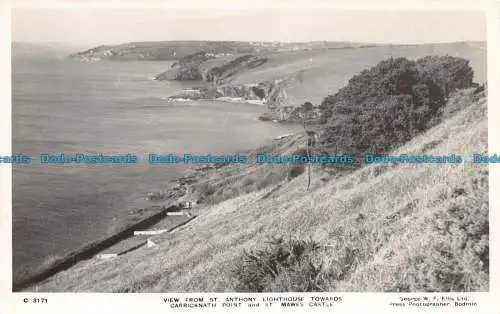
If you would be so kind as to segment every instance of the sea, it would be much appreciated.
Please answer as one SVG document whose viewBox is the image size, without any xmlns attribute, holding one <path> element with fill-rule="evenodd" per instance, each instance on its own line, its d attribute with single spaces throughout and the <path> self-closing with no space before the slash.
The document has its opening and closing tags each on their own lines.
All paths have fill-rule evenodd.
<svg viewBox="0 0 500 314">
<path fill-rule="evenodd" d="M 170 181 L 181 176 L 185 168 L 174 165 L 151 165 L 143 157 L 150 153 L 229 154 L 256 147 L 273 138 L 298 130 L 293 126 L 258 121 L 257 117 L 266 111 L 266 107 L 253 104 L 239 104 L 217 101 L 194 101 L 172 102 L 167 97 L 197 84 L 190 82 L 161 82 L 153 80 L 154 75 L 170 67 L 171 62 L 143 61 L 104 61 L 84 63 L 63 56 L 25 55 L 12 55 L 12 154 L 23 154 L 34 158 L 31 164 L 13 166 L 13 267 L 14 277 L 26 275 L 90 242 L 110 234 L 119 228 L 118 224 L 131 209 L 150 205 L 145 198 L 146 193 L 164 190 Z M 77 152 L 92 154 L 135 154 L 141 158 L 138 164 L 120 165 L 44 165 L 39 162 L 40 154 L 73 154 Z"/>
</svg>

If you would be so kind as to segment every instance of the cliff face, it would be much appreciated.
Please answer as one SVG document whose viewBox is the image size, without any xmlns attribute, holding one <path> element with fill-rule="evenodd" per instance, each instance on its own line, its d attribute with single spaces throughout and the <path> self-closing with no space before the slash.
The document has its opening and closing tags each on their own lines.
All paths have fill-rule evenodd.
<svg viewBox="0 0 500 314">
<path fill-rule="evenodd" d="M 206 52 L 198 52 L 191 55 L 187 56 L 181 60 L 172 64 L 171 68 L 164 72 L 158 74 L 155 77 L 156 80 L 202 80 L 202 75 L 200 69 L 202 63 L 215 58 L 213 55 Z"/>
<path fill-rule="evenodd" d="M 289 96 L 289 91 L 298 80 L 297 75 L 285 77 L 287 78 L 260 82 L 253 84 L 233 84 L 221 86 L 217 88 L 218 93 L 227 97 L 241 98 L 244 100 L 260 100 L 268 107 L 268 111 L 266 115 L 262 117 L 265 120 L 272 120 L 294 122 L 302 122 L 301 103 L 295 103 Z M 320 113 L 319 108 L 314 108 L 309 115 L 309 119 L 313 122 L 319 119 Z"/>
<path fill-rule="evenodd" d="M 210 99 L 213 99 L 221 97 L 232 98 L 237 98 L 243 100 L 259 100 L 266 104 L 271 108 L 286 100 L 286 94 L 285 87 L 283 84 L 283 80 L 276 80 L 274 81 L 267 81 L 251 84 L 231 84 L 215 85 L 207 84 L 201 87 L 196 87 L 190 90 L 185 90 L 176 95 L 175 95 L 170 98 Z"/>
<path fill-rule="evenodd" d="M 267 103 L 267 97 L 268 95 L 267 88 L 272 88 L 272 84 L 268 87 L 264 86 L 268 83 L 261 83 L 257 84 L 229 84 L 217 86 L 209 85 L 198 87 L 188 90 L 184 90 L 175 95 L 170 97 L 171 99 L 182 98 L 188 98 L 194 100 L 203 99 L 208 100 L 220 98 L 234 99 L 238 99 L 242 101 L 262 101 L 262 103 Z"/>
<path fill-rule="evenodd" d="M 202 79 L 206 81 L 217 82 L 222 81 L 243 71 L 255 68 L 260 66 L 267 62 L 268 58 L 249 55 L 244 55 L 228 62 L 212 68 L 206 68 L 201 71 Z"/>
<path fill-rule="evenodd" d="M 247 70 L 258 67 L 266 62 L 268 58 L 249 55 L 235 56 L 229 55 L 219 56 L 211 53 L 203 52 L 198 52 L 185 58 L 173 64 L 170 69 L 155 76 L 155 80 L 200 80 L 208 82 L 213 82 L 220 83 L 234 75 Z"/>
<path fill-rule="evenodd" d="M 182 91 L 170 98 L 175 99 L 179 98 L 197 100 L 207 100 L 214 99 L 244 102 L 259 103 L 267 106 L 268 110 L 267 114 L 261 117 L 262 120 L 272 120 L 294 122 L 302 122 L 302 113 L 300 109 L 301 103 L 290 103 L 287 90 L 295 83 L 296 77 L 291 76 L 283 79 L 271 80 L 250 84 L 232 84 L 214 85 L 208 84 L 204 86 Z M 319 108 L 314 108 L 310 113 L 309 118 L 313 121 L 319 119 L 320 113 Z"/>
</svg>

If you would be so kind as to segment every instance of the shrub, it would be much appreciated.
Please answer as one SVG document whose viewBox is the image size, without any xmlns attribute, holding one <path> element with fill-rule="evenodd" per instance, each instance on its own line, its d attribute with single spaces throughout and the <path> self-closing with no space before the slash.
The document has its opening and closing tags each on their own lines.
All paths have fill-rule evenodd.
<svg viewBox="0 0 500 314">
<path fill-rule="evenodd" d="M 285 242 L 281 237 L 269 243 L 267 247 L 263 249 L 249 252 L 244 251 L 236 266 L 232 271 L 237 281 L 236 290 L 243 292 L 263 292 L 276 291 L 299 292 L 307 292 L 322 291 L 323 277 L 319 275 L 323 269 L 323 264 L 317 264 L 316 259 L 321 247 L 318 243 L 312 240 L 307 241 L 291 239 Z"/>
<path fill-rule="evenodd" d="M 303 164 L 293 164 L 288 166 L 287 180 L 289 181 L 299 176 L 303 173 L 305 172 L 305 165 Z"/>
<path fill-rule="evenodd" d="M 287 172 L 287 180 L 289 181 L 297 177 L 303 173 L 305 172 L 305 170 L 306 164 L 302 163 L 295 163 L 297 164 L 292 164 L 288 165 Z M 292 153 L 292 155 L 298 155 L 302 157 L 304 157 L 308 156 L 307 149 L 305 148 L 299 148 Z"/>
<path fill-rule="evenodd" d="M 414 61 L 403 58 L 390 58 L 381 62 L 376 66 L 363 71 L 349 80 L 348 84 L 333 95 L 326 97 L 320 105 L 321 113 L 321 122 L 325 125 L 320 140 L 321 150 L 329 153 L 353 155 L 355 159 L 359 158 L 363 152 L 385 153 L 400 146 L 413 137 L 438 122 L 450 93 L 458 88 L 464 88 L 472 86 L 473 71 L 467 60 L 450 56 L 440 57 L 427 57 Z"/>
<path fill-rule="evenodd" d="M 423 78 L 434 81 L 441 91 L 445 98 L 448 98 L 451 92 L 457 89 L 467 88 L 472 86 L 474 73 L 472 69 L 469 65 L 469 61 L 465 59 L 449 56 L 428 56 L 417 60 L 416 64 L 419 72 Z"/>
</svg>

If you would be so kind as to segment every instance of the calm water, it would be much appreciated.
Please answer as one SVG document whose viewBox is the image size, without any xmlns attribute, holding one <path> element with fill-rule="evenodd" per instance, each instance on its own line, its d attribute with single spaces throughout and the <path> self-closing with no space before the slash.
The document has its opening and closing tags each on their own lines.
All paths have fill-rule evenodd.
<svg viewBox="0 0 500 314">
<path fill-rule="evenodd" d="M 180 174 L 180 167 L 151 165 L 146 162 L 127 166 L 96 166 L 74 165 L 50 166 L 37 164 L 40 153 L 69 153 L 80 152 L 117 154 L 134 153 L 140 156 L 152 152 L 228 153 L 257 146 L 265 140 L 292 131 L 291 127 L 259 122 L 254 119 L 266 108 L 253 105 L 232 104 L 217 102 L 197 102 L 169 103 L 164 98 L 192 84 L 152 81 L 150 77 L 170 66 L 165 62 L 102 62 L 86 64 L 64 59 L 13 58 L 12 95 L 13 153 L 31 155 L 35 160 L 35 164 L 13 167 L 13 262 L 15 274 L 42 264 L 53 256 L 63 255 L 87 242 L 101 237 L 114 229 L 118 220 L 134 207 L 144 205 L 144 193 L 163 189 L 167 182 Z"/>
</svg>

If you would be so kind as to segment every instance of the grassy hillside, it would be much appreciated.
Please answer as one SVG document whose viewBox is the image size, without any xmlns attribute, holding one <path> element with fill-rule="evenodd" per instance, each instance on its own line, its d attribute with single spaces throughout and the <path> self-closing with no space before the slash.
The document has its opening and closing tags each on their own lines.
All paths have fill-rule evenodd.
<svg viewBox="0 0 500 314">
<path fill-rule="evenodd" d="M 346 176 L 328 179 L 315 167 L 311 191 L 306 191 L 307 175 L 300 175 L 294 179 L 212 205 L 200 206 L 197 210 L 198 218 L 175 233 L 155 238 L 156 248 L 143 248 L 118 258 L 106 261 L 86 260 L 38 285 L 38 291 L 148 292 L 249 291 L 487 291 L 489 287 L 488 204 L 488 168 L 471 164 L 472 153 L 487 152 L 487 108 L 485 94 L 478 99 L 469 90 L 458 92 L 449 99 L 445 120 L 407 143 L 393 153 L 446 155 L 454 153 L 462 155 L 466 162 L 456 165 L 368 165 Z M 303 139 L 295 138 L 295 143 L 285 149 L 292 150 L 302 145 Z M 253 263 L 244 253 L 245 249 L 252 256 L 261 256 Z M 273 245 L 265 242 L 274 238 L 284 238 Z M 313 241 L 309 243 L 287 242 L 287 239 Z"/>
<path fill-rule="evenodd" d="M 337 51 L 301 51 L 266 54 L 267 62 L 259 66 L 230 76 L 223 90 L 236 98 L 240 92 L 255 95 L 254 87 L 262 89 L 274 88 L 275 96 L 287 96 L 280 105 L 293 105 L 303 100 L 323 102 L 322 110 L 328 109 L 333 113 L 324 124 L 317 126 L 320 136 L 320 149 L 326 148 L 328 153 L 358 154 L 369 148 L 379 152 L 440 155 L 461 154 L 466 162 L 456 165 L 381 165 L 347 166 L 347 171 L 333 171 L 318 165 L 313 168 L 311 190 L 306 190 L 308 180 L 304 165 L 232 165 L 194 170 L 191 176 L 183 178 L 174 190 L 153 195 L 177 201 L 197 199 L 200 203 L 193 213 L 197 218 L 174 233 L 152 237 L 157 246 L 150 249 L 142 248 L 109 261 L 90 260 L 84 261 L 38 285 L 38 291 L 172 292 L 197 291 L 482 291 L 488 290 L 488 168 L 471 165 L 472 153 L 487 151 L 487 112 L 485 87 L 471 82 L 485 82 L 485 52 L 480 44 L 458 43 L 454 44 L 346 49 L 337 55 Z M 295 134 L 246 152 L 251 160 L 260 152 L 304 155 L 305 137 Z M 402 56 L 415 60 L 428 55 L 451 55 L 469 59 L 471 68 L 463 59 L 431 57 L 416 62 L 406 59 L 387 59 Z M 287 77 L 282 91 L 279 80 Z"/>
<path fill-rule="evenodd" d="M 214 54 L 233 54 L 260 53 L 276 51 L 317 50 L 330 49 L 336 49 L 346 47 L 374 46 L 371 44 L 366 44 L 346 42 L 325 42 L 321 41 L 313 42 L 282 43 L 278 42 L 252 42 L 230 41 L 159 41 L 155 42 L 136 42 L 113 45 L 102 45 L 72 54 L 69 57 L 82 60 L 87 60 L 91 58 L 126 61 L 127 60 L 179 60 L 190 55 L 201 52 L 206 52 Z"/>
</svg>

